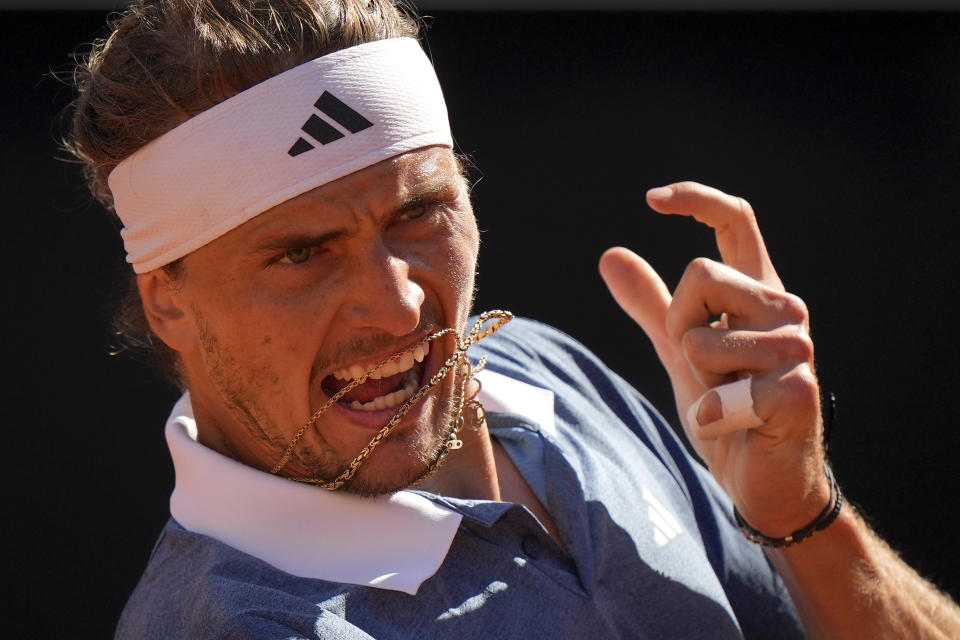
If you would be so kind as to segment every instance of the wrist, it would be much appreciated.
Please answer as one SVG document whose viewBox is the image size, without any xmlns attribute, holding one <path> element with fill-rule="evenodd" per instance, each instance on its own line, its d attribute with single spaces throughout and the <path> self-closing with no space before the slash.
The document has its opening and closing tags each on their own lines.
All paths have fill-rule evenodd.
<svg viewBox="0 0 960 640">
<path fill-rule="evenodd" d="M 824 529 L 834 522 L 840 513 L 843 503 L 843 497 L 832 470 L 828 462 L 824 460 L 823 469 L 824 477 L 829 486 L 829 496 L 825 505 L 812 519 L 807 520 L 805 524 L 784 534 L 774 529 L 769 529 L 764 532 L 753 527 L 741 514 L 738 509 L 734 506 L 734 516 L 741 531 L 746 538 L 752 542 L 766 546 L 777 548 L 791 546 L 809 538 L 815 533 Z"/>
</svg>

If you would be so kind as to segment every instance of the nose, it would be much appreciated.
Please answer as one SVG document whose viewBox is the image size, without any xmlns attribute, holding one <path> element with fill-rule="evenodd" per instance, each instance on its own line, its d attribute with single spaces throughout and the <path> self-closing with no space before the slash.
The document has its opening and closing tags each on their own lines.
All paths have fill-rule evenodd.
<svg viewBox="0 0 960 640">
<path fill-rule="evenodd" d="M 345 312 L 351 326 L 358 329 L 372 329 L 398 336 L 407 335 L 416 329 L 420 322 L 421 307 L 425 299 L 424 290 L 410 276 L 410 264 L 381 246 L 368 252 L 365 257 L 356 261 L 354 275 Z"/>
</svg>

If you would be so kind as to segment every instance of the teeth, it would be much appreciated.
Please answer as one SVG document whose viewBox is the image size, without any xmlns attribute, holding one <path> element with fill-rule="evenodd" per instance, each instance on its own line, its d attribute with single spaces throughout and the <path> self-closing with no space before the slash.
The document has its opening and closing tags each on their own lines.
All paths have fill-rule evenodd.
<svg viewBox="0 0 960 640">
<path fill-rule="evenodd" d="M 369 402 L 361 404 L 359 401 L 354 401 L 349 404 L 350 408 L 357 410 L 370 411 L 380 410 L 398 406 L 410 398 L 416 389 L 416 384 L 399 389 L 391 393 L 376 398 Z"/>
<path fill-rule="evenodd" d="M 429 342 L 418 346 L 398 359 L 387 363 L 369 375 L 369 379 L 379 379 L 391 376 L 401 372 L 406 371 L 413 367 L 415 362 L 422 362 L 429 352 Z M 347 368 L 339 369 L 333 372 L 333 376 L 340 380 L 350 380 L 360 378 L 374 363 L 364 366 L 355 364 Z"/>
<path fill-rule="evenodd" d="M 398 372 L 406 371 L 412 368 L 415 362 L 414 355 L 412 352 L 407 352 L 396 361 L 397 363 Z"/>
<path fill-rule="evenodd" d="M 399 365 L 399 361 L 392 361 L 387 363 L 369 375 L 371 379 L 378 379 L 391 376 L 399 372 L 401 369 Z"/>
</svg>

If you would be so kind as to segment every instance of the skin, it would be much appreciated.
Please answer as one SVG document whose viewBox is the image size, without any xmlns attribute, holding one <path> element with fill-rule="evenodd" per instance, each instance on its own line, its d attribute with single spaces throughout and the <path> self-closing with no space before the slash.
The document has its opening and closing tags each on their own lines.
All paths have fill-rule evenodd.
<svg viewBox="0 0 960 640">
<path fill-rule="evenodd" d="M 450 150 L 432 147 L 397 156 L 282 203 L 185 257 L 183 276 L 174 283 L 159 269 L 138 278 L 148 318 L 155 332 L 180 354 L 203 444 L 257 469 L 268 470 L 276 464 L 294 433 L 327 398 L 319 383 L 336 369 L 388 357 L 440 328 L 452 327 L 462 334 L 471 303 L 479 237 L 466 185 Z M 385 493 L 404 487 L 423 472 L 440 449 L 450 412 L 452 379 L 449 375 L 438 391 L 427 395 L 359 469 L 349 488 L 361 494 Z M 295 476 L 335 477 L 376 433 L 361 413 L 337 407 L 322 416 L 303 438 L 283 473 Z M 433 352 L 452 352 L 452 340 L 433 344 Z"/>
<path fill-rule="evenodd" d="M 678 407 L 693 446 L 752 526 L 772 536 L 788 535 L 814 518 L 829 500 L 829 486 L 822 469 L 819 391 L 815 375 L 807 309 L 801 300 L 785 291 L 767 253 L 752 210 L 744 200 L 695 183 L 683 183 L 648 193 L 648 203 L 660 213 L 690 215 L 715 229 L 723 263 L 701 258 L 691 262 L 672 296 L 648 263 L 622 247 L 609 250 L 601 259 L 601 273 L 616 300 L 647 333 L 670 377 Z M 765 422 L 759 428 L 728 431 L 710 389 L 749 373 L 754 409 Z M 705 392 L 709 394 L 700 409 L 703 426 L 686 424 L 686 409 Z M 723 322 L 710 326 L 709 316 L 725 314 Z"/>
<path fill-rule="evenodd" d="M 808 524 L 829 501 L 829 488 L 823 472 L 822 426 L 807 308 L 800 299 L 786 292 L 768 255 L 753 212 L 747 201 L 696 183 L 682 182 L 648 191 L 647 203 L 659 213 L 691 216 L 715 230 L 722 263 L 700 258 L 691 262 L 672 296 L 652 266 L 625 248 L 610 248 L 600 260 L 600 271 L 616 301 L 637 322 L 651 340 L 671 380 L 683 426 L 697 452 L 753 528 L 780 538 Z M 846 502 L 837 521 L 798 545 L 767 551 L 795 601 L 810 638 L 960 638 L 960 609 L 907 566 L 868 527 Z M 725 422 L 714 387 L 749 374 L 754 409 L 763 424 L 748 428 Z M 687 409 L 702 396 L 703 400 L 692 421 L 687 418 Z M 723 314 L 720 321 L 710 323 L 710 317 Z"/>
</svg>

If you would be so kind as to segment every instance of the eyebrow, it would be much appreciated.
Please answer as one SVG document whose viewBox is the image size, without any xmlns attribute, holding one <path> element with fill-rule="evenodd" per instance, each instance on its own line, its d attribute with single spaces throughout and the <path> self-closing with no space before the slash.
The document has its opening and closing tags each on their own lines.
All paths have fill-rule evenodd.
<svg viewBox="0 0 960 640">
<path fill-rule="evenodd" d="M 337 239 L 347 235 L 347 231 L 342 228 L 321 232 L 309 232 L 297 231 L 268 233 L 256 242 L 253 248 L 254 252 L 259 252 L 297 247 L 318 246 Z M 426 181 L 426 184 L 418 185 L 415 192 L 411 194 L 389 212 L 388 217 L 395 217 L 416 208 L 448 191 L 455 195 L 459 195 L 458 183 L 445 177 Z"/>
<path fill-rule="evenodd" d="M 458 194 L 456 183 L 448 180 L 438 180 L 413 193 L 404 199 L 402 203 L 391 212 L 392 217 L 404 213 L 410 210 L 418 207 L 429 201 L 437 198 L 446 192 L 450 192 L 453 195 Z"/>
<path fill-rule="evenodd" d="M 420 184 L 410 189 L 411 195 L 406 198 L 404 202 L 398 210 L 413 203 L 419 203 L 425 198 L 438 195 L 446 191 L 459 193 L 459 181 L 451 179 L 446 175 L 432 176 Z"/>
<path fill-rule="evenodd" d="M 346 235 L 346 231 L 339 229 L 320 233 L 302 232 L 281 232 L 268 235 L 257 242 L 254 247 L 254 251 L 264 251 L 321 245 Z"/>
</svg>

